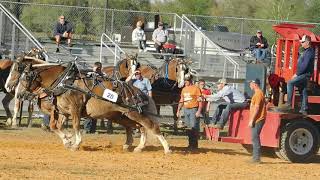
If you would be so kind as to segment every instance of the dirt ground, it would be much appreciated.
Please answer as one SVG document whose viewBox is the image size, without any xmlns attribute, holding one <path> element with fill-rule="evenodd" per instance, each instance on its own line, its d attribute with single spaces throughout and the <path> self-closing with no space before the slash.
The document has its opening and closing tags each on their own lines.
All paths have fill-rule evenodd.
<svg viewBox="0 0 320 180">
<path fill-rule="evenodd" d="M 206 140 L 200 140 L 200 150 L 193 154 L 186 152 L 185 147 L 188 141 L 183 137 L 166 137 L 173 151 L 171 155 L 164 155 L 162 147 L 152 138 L 147 147 L 142 153 L 124 152 L 121 147 L 125 137 L 124 134 L 109 135 L 105 134 L 83 135 L 83 143 L 79 151 L 74 152 L 64 148 L 61 141 L 55 134 L 51 133 L 45 132 L 38 128 L 34 128 L 28 129 L 24 128 L 16 130 L 4 129 L 0 127 L 0 179 L 170 179 L 283 179 L 320 179 L 320 155 L 315 158 L 313 163 L 307 164 L 292 164 L 274 157 L 262 157 L 263 164 L 255 165 L 245 162 L 250 159 L 250 155 L 239 144 L 217 143 L 213 143 Z M 134 145 L 137 145 L 139 139 L 135 139 Z"/>
</svg>

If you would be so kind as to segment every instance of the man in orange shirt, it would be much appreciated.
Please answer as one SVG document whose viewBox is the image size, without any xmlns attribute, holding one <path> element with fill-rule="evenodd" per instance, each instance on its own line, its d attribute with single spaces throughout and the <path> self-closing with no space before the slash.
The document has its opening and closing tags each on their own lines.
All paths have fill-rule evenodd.
<svg viewBox="0 0 320 180">
<path fill-rule="evenodd" d="M 252 162 L 255 163 L 259 163 L 261 162 L 260 158 L 261 152 L 260 133 L 264 124 L 266 116 L 266 104 L 264 96 L 264 94 L 260 88 L 259 85 L 260 85 L 260 81 L 259 79 L 255 79 L 255 80 L 250 81 L 250 87 L 254 92 L 254 94 L 251 100 L 250 109 L 249 123 L 248 125 L 251 129 L 252 142 L 253 150 L 253 157 Z"/>
<path fill-rule="evenodd" d="M 185 86 L 182 90 L 181 93 L 181 97 L 177 111 L 177 117 L 180 117 L 180 111 L 183 106 L 184 108 L 184 120 L 185 124 L 188 128 L 187 133 L 189 144 L 187 149 L 194 150 L 198 148 L 198 136 L 200 128 L 200 121 L 199 117 L 201 116 L 202 103 L 198 101 L 201 97 L 201 92 L 199 88 L 195 85 L 192 84 L 192 77 L 188 78 L 190 79 L 185 80 Z"/>
</svg>

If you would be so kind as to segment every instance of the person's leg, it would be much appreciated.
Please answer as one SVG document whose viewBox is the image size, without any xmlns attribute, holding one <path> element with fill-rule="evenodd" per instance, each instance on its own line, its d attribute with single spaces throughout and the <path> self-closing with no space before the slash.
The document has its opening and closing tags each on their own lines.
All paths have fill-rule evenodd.
<svg viewBox="0 0 320 180">
<path fill-rule="evenodd" d="M 67 34 L 67 42 L 69 47 L 73 46 L 72 45 L 71 43 L 72 37 L 72 33 L 70 32 L 68 33 Z"/>
<path fill-rule="evenodd" d="M 43 124 L 48 127 L 49 127 L 50 121 L 50 115 L 44 114 L 43 119 Z"/>
<path fill-rule="evenodd" d="M 211 119 L 210 124 L 214 124 L 213 125 L 217 123 L 219 120 L 223 110 L 226 106 L 226 105 L 225 103 L 221 103 L 217 105 L 215 112 Z"/>
<path fill-rule="evenodd" d="M 200 122 L 199 118 L 196 117 L 197 108 L 193 108 L 191 109 L 190 110 L 190 119 L 191 129 L 190 136 L 189 147 L 193 149 L 197 149 L 198 147 L 198 138 L 200 127 Z"/>
<path fill-rule="evenodd" d="M 267 49 L 260 49 L 260 53 L 261 51 L 260 56 L 260 60 L 265 61 L 267 53 Z"/>
<path fill-rule="evenodd" d="M 95 133 L 96 132 L 96 128 L 97 120 L 96 119 L 92 119 L 91 122 L 90 134 L 91 133 Z"/>
<path fill-rule="evenodd" d="M 92 123 L 92 119 L 85 119 L 83 126 L 84 128 L 85 133 L 90 133 L 90 131 Z"/>
<path fill-rule="evenodd" d="M 57 46 L 56 49 L 57 47 L 56 52 L 59 52 L 59 47 L 61 39 L 61 36 L 59 35 L 55 35 L 56 45 Z"/>
<path fill-rule="evenodd" d="M 292 104 L 292 101 L 294 86 L 298 86 L 305 83 L 306 81 L 306 75 L 300 75 L 298 76 L 293 79 L 289 81 L 288 80 L 287 89 L 287 103 L 285 103 L 289 106 L 293 105 Z"/>
<path fill-rule="evenodd" d="M 161 45 L 158 45 L 156 42 L 155 44 L 156 52 L 159 53 L 160 53 L 161 47 Z"/>
<path fill-rule="evenodd" d="M 306 113 L 306 112 L 308 108 L 308 98 L 307 87 L 308 81 L 306 77 L 306 80 L 302 83 L 300 87 L 301 91 L 302 98 L 301 99 L 301 107 L 300 112 L 305 113 Z"/>
<path fill-rule="evenodd" d="M 260 134 L 263 126 L 264 124 L 264 120 L 262 120 L 254 124 L 254 127 L 251 128 L 252 143 L 253 151 L 253 161 L 258 162 L 260 162 L 261 150 Z"/>
<path fill-rule="evenodd" d="M 220 117 L 219 121 L 217 122 L 217 126 L 222 129 L 223 129 L 224 125 L 228 120 L 229 114 L 230 114 L 231 106 L 230 108 L 231 104 L 229 103 L 228 103 L 223 110 Z"/>
</svg>

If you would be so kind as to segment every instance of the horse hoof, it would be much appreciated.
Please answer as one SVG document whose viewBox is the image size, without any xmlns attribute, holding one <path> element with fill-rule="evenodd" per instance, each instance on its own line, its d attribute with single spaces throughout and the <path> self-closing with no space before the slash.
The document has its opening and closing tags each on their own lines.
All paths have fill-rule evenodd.
<svg viewBox="0 0 320 180">
<path fill-rule="evenodd" d="M 78 151 L 80 147 L 78 146 L 73 146 L 69 149 L 72 151 Z"/>
<path fill-rule="evenodd" d="M 9 126 L 13 125 L 12 124 L 12 119 L 10 118 L 9 117 L 6 121 L 6 125 Z"/>
<path fill-rule="evenodd" d="M 129 151 L 129 149 L 130 145 L 125 144 L 124 146 L 123 144 L 123 150 L 125 151 Z"/>
<path fill-rule="evenodd" d="M 167 154 L 165 155 L 172 154 L 172 150 L 168 150 L 163 153 Z"/>
<path fill-rule="evenodd" d="M 142 151 L 142 149 L 140 148 L 135 148 L 134 151 L 136 153 L 141 153 Z"/>
</svg>

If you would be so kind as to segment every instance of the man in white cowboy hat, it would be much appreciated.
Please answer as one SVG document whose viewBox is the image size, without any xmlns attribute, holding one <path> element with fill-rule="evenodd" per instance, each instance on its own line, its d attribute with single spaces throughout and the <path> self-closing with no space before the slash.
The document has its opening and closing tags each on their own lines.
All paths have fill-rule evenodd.
<svg viewBox="0 0 320 180">
<path fill-rule="evenodd" d="M 223 102 L 219 103 L 212 118 L 209 123 L 209 127 L 214 127 L 222 130 L 227 122 L 231 110 L 234 110 L 244 108 L 248 106 L 248 104 L 244 95 L 244 94 L 239 91 L 239 90 L 235 89 L 227 84 L 227 80 L 223 78 L 224 79 L 219 79 L 217 83 L 218 89 L 219 90 L 216 94 L 208 95 L 204 95 L 205 98 L 209 101 L 215 101 L 224 100 Z"/>
</svg>

